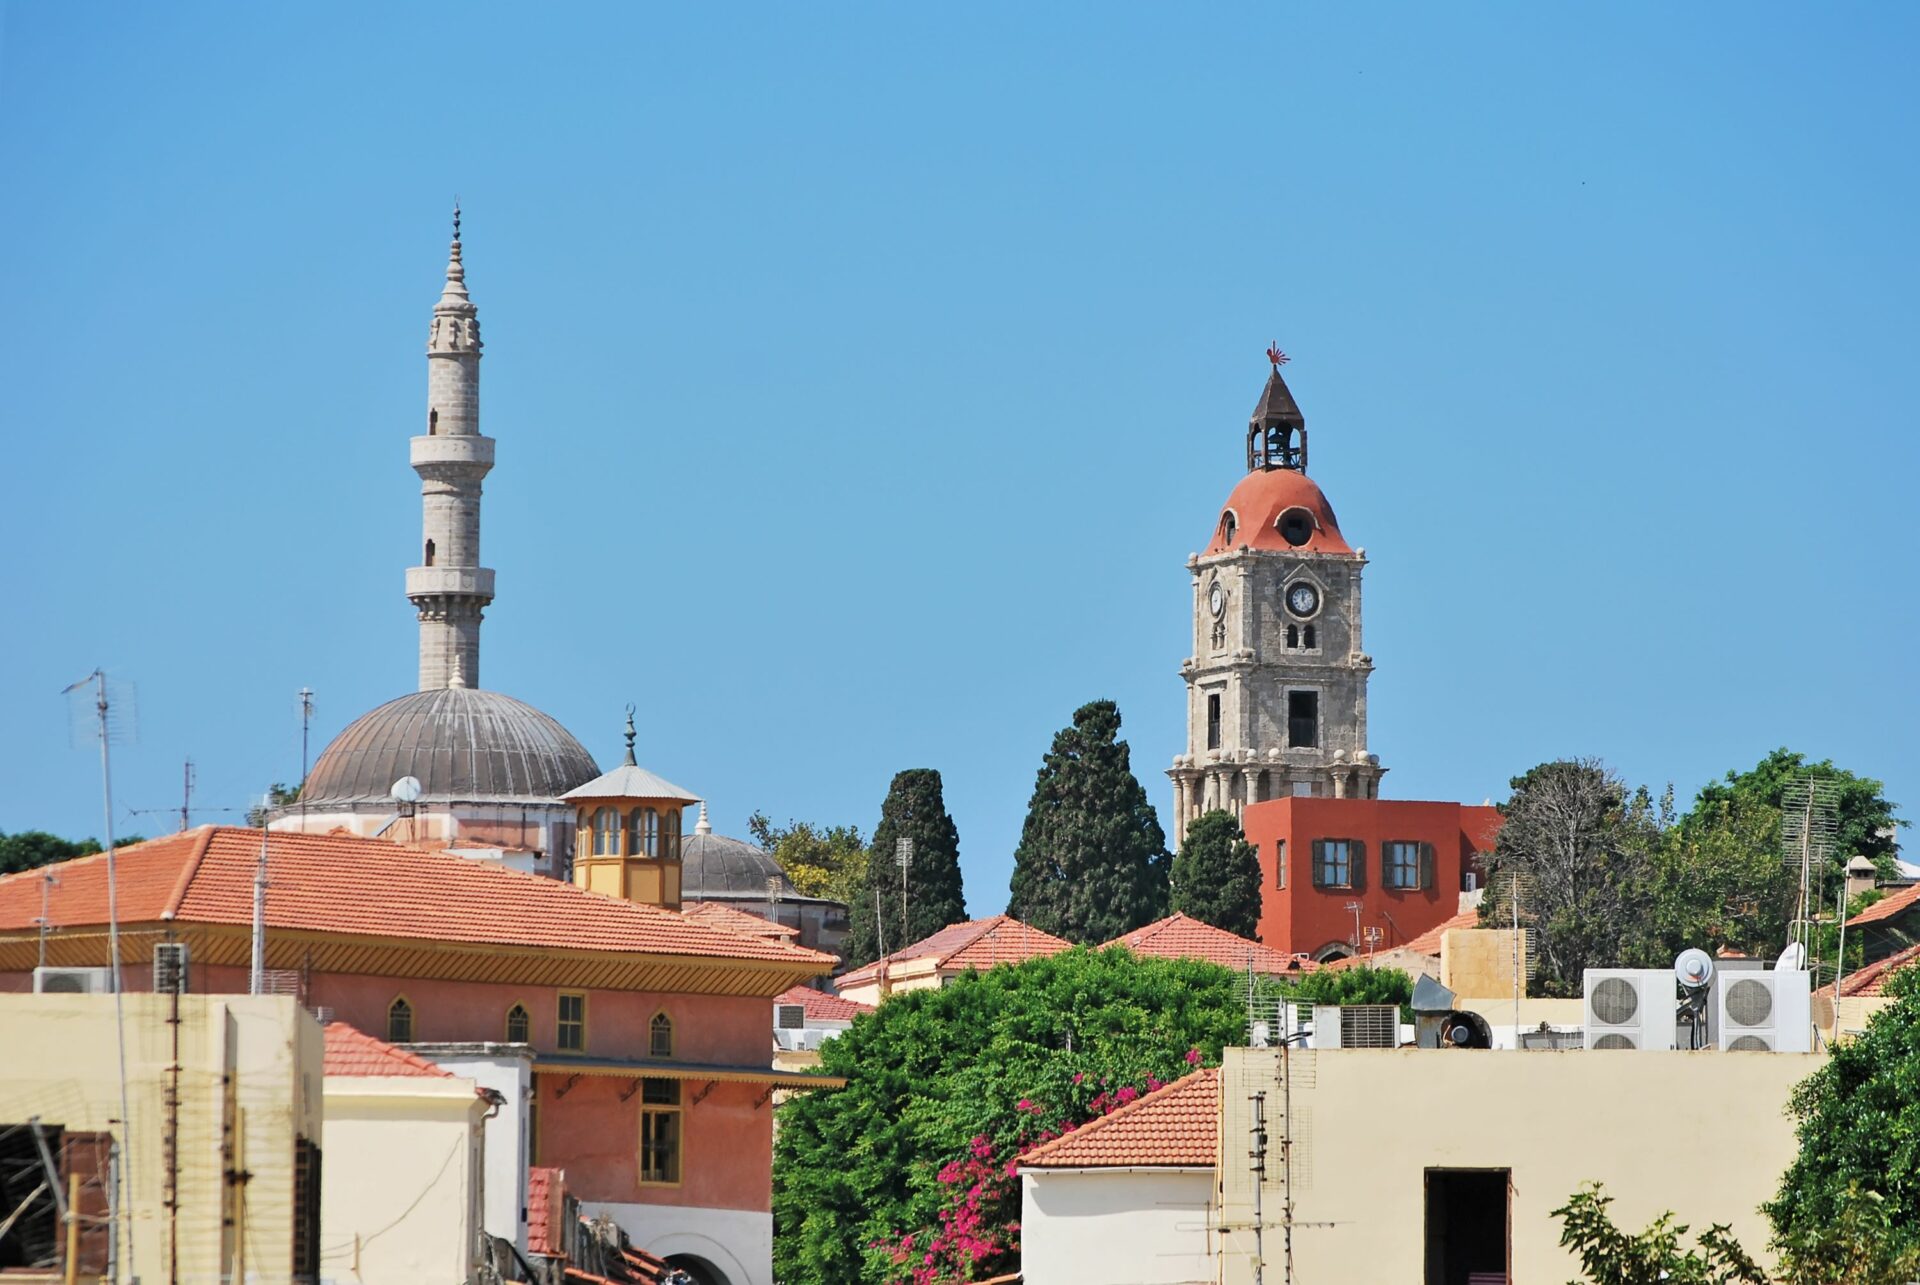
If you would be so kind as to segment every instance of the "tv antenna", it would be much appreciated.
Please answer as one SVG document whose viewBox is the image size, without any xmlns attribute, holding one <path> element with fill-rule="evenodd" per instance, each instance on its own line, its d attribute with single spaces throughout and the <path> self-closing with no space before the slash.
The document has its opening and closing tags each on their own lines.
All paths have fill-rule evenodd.
<svg viewBox="0 0 1920 1285">
<path fill-rule="evenodd" d="M 901 837 L 895 843 L 895 860 L 900 869 L 901 887 L 902 938 L 903 942 L 908 932 L 908 872 L 914 862 L 915 842 L 912 837 Z"/>
<path fill-rule="evenodd" d="M 198 813 L 229 813 L 243 810 L 231 807 L 194 807 L 191 802 L 198 774 L 192 759 L 187 759 L 184 764 L 182 801 L 179 807 L 128 809 L 130 816 L 165 814 L 177 815 L 179 822 L 178 831 L 183 832 L 191 827 L 191 815 Z"/>
<path fill-rule="evenodd" d="M 1838 839 L 1838 813 L 1839 781 L 1802 772 L 1786 784 L 1781 795 L 1781 855 L 1783 863 L 1798 870 L 1795 912 L 1789 928 L 1788 946 L 1798 945 L 1817 977 L 1819 970 L 1817 920 L 1824 876 L 1834 857 Z"/>
<path fill-rule="evenodd" d="M 297 694 L 300 702 L 301 716 L 301 771 L 296 793 L 301 823 L 300 830 L 305 831 L 306 802 L 305 788 L 309 772 L 309 737 L 313 708 L 313 691 L 304 685 Z"/>
</svg>

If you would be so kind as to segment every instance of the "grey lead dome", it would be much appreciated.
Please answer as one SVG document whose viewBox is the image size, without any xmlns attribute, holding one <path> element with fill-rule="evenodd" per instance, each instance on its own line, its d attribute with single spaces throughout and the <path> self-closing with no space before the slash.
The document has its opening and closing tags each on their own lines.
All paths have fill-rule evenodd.
<svg viewBox="0 0 1920 1285">
<path fill-rule="evenodd" d="M 393 782 L 409 774 L 421 781 L 423 799 L 441 801 L 494 801 L 550 804 L 561 795 L 601 775 L 596 762 L 580 742 L 553 718 L 521 701 L 499 693 L 460 687 L 448 687 L 413 693 L 385 703 L 354 721 L 327 746 L 307 779 L 302 800 L 307 806 L 386 799 Z"/>
</svg>

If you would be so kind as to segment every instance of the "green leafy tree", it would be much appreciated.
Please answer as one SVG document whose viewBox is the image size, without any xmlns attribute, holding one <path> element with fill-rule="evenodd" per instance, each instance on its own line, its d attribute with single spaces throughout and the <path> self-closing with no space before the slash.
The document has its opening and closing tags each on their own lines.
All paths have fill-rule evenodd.
<svg viewBox="0 0 1920 1285">
<path fill-rule="evenodd" d="M 1798 1152 L 1774 1200 L 1765 1206 L 1784 1260 L 1811 1279 L 1823 1274 L 1832 1280 L 1920 1279 L 1920 967 L 1896 971 L 1886 984 L 1896 1002 L 1872 1016 L 1863 1035 L 1838 1044 L 1824 1065 L 1796 1088 L 1788 1108 L 1797 1120 Z"/>
<path fill-rule="evenodd" d="M 886 797 L 861 879 L 852 889 L 849 907 L 849 932 L 843 948 L 849 965 L 857 967 L 879 957 L 881 944 L 891 952 L 967 918 L 956 827 L 945 809 L 941 773 L 932 769 L 912 769 L 896 774 Z M 901 871 L 896 859 L 902 839 L 912 840 L 911 864 L 907 873 L 903 915 Z"/>
<path fill-rule="evenodd" d="M 1294 978 L 1273 979 L 1272 987 L 1281 996 L 1296 1003 L 1327 1005 L 1397 1004 L 1401 1006 L 1403 1019 L 1410 1020 L 1413 979 L 1402 970 L 1358 964 L 1351 967 L 1319 970 Z"/>
<path fill-rule="evenodd" d="M 1239 822 L 1225 810 L 1213 810 L 1197 816 L 1190 825 L 1183 845 L 1171 864 L 1171 909 L 1243 937 L 1254 938 L 1258 932 L 1262 893 L 1260 867 L 1255 849 L 1246 841 Z"/>
<path fill-rule="evenodd" d="M 1117 737 L 1122 718 L 1114 702 L 1100 699 L 1076 710 L 1072 725 L 1057 733 L 1040 769 L 1016 852 L 1008 913 L 1043 930 L 1079 943 L 1101 943 L 1165 915 L 1171 858 L 1156 814 L 1130 767 L 1129 745 Z"/>
<path fill-rule="evenodd" d="M 1748 772 L 1729 771 L 1724 780 L 1711 783 L 1702 789 L 1691 812 L 1681 822 L 1683 829 L 1698 817 L 1713 818 L 1719 809 L 1760 804 L 1779 812 L 1787 785 L 1803 773 L 1835 782 L 1838 860 L 1830 874 L 1837 881 L 1846 858 L 1862 854 L 1875 862 L 1884 878 L 1891 875 L 1898 828 L 1903 824 L 1895 815 L 1897 805 L 1885 799 L 1883 783 L 1837 767 L 1829 759 L 1810 763 L 1805 755 L 1782 747 L 1771 752 Z M 1777 822 L 1770 847 L 1778 852 Z"/>
<path fill-rule="evenodd" d="M 276 781 L 268 787 L 264 801 L 251 807 L 246 814 L 246 825 L 253 828 L 263 828 L 266 824 L 271 810 L 287 806 L 297 802 L 301 793 L 301 785 L 290 786 Z"/>
<path fill-rule="evenodd" d="M 0 874 L 15 873 L 103 851 L 102 845 L 97 839 L 70 840 L 42 831 L 25 831 L 9 835 L 0 831 Z M 116 846 L 122 848 L 144 841 L 142 836 L 130 835 L 116 838 Z"/>
<path fill-rule="evenodd" d="M 1548 994 L 1579 995 L 1584 968 L 1635 963 L 1629 944 L 1646 939 L 1653 857 L 1662 839 L 1661 819 L 1645 789 L 1630 792 L 1619 777 L 1595 758 L 1544 763 L 1513 779 L 1511 797 L 1499 807 L 1504 820 L 1493 852 L 1485 858 L 1489 890 L 1481 905 L 1482 923 L 1499 928 L 1509 923 L 1509 897 L 1518 895 L 1522 922 L 1535 933 L 1539 948 L 1541 989 Z"/>
<path fill-rule="evenodd" d="M 1686 1249 L 1681 1242 L 1689 1227 L 1675 1223 L 1671 1212 L 1661 1214 L 1645 1231 L 1633 1235 L 1617 1229 L 1606 1209 L 1612 1200 L 1598 1183 L 1587 1183 L 1552 1214 L 1564 1222 L 1560 1243 L 1579 1256 L 1586 1279 L 1596 1285 L 1732 1285 L 1736 1282 L 1766 1285 L 1768 1277 L 1730 1235 L 1728 1227 L 1717 1224 L 1699 1236 L 1699 1249 Z"/>
<path fill-rule="evenodd" d="M 781 1106 L 774 1164 L 775 1277 L 789 1285 L 878 1285 L 904 1275 L 895 1257 L 905 1236 L 940 1236 L 954 1193 L 941 1174 L 970 1159 L 992 1160 L 1001 1171 L 1031 1135 L 1034 1119 L 1065 1123 L 1098 1115 L 1102 1106 L 1188 1072 L 1198 1063 L 1216 1064 L 1223 1046 L 1245 1040 L 1245 978 L 1203 961 L 1142 958 L 1121 950 L 1077 951 L 965 975 L 946 988 L 898 993 L 822 1049 L 823 1072 L 848 1078 L 846 1087 L 798 1096 Z M 1016 1252 L 1017 1198 L 980 1211 L 995 1224 L 984 1228 L 1010 1258 Z M 1009 1271 L 1018 1263 L 976 1261 L 975 1267 Z"/>
<path fill-rule="evenodd" d="M 1712 952 L 1726 947 L 1754 955 L 1776 953 L 1785 941 L 1798 879 L 1780 859 L 1778 848 L 1780 814 L 1776 807 L 1754 798 L 1704 797 L 1692 809 L 1663 835 L 1649 865 L 1647 917 L 1637 936 L 1639 962 L 1658 963 L 1693 945 Z"/>
<path fill-rule="evenodd" d="M 857 826 L 845 825 L 820 826 L 810 822 L 789 820 L 785 826 L 776 826 L 764 813 L 756 812 L 748 819 L 750 833 L 772 856 L 798 892 L 805 896 L 820 897 L 850 905 L 865 876 L 868 860 L 867 844 Z"/>
</svg>

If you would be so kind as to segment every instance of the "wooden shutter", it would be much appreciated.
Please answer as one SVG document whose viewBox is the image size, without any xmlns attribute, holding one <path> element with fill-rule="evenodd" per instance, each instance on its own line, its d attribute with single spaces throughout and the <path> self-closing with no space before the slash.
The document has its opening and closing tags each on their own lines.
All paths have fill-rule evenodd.
<svg viewBox="0 0 1920 1285">
<path fill-rule="evenodd" d="M 1434 886 L 1434 857 L 1435 849 L 1431 843 L 1423 842 L 1419 845 L 1418 887 L 1423 890 L 1431 890 Z"/>
<path fill-rule="evenodd" d="M 1356 892 L 1364 891 L 1367 885 L 1367 848 L 1365 842 L 1358 840 L 1349 840 L 1349 887 Z"/>
</svg>

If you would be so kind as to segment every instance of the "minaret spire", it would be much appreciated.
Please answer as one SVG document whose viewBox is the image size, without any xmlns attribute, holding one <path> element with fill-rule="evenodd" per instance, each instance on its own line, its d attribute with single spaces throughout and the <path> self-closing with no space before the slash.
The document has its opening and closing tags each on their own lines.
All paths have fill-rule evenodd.
<svg viewBox="0 0 1920 1285">
<path fill-rule="evenodd" d="M 494 571 L 480 566 L 480 505 L 483 480 L 493 466 L 495 442 L 479 432 L 479 363 L 482 347 L 477 311 L 465 285 L 460 208 L 456 202 L 445 286 L 434 308 L 427 350 L 429 365 L 429 410 L 425 434 L 411 439 L 411 465 L 422 480 L 423 541 L 421 562 L 406 572 L 407 593 L 420 621 L 419 689 L 480 686 L 479 632 L 483 611 L 494 595 Z"/>
<path fill-rule="evenodd" d="M 634 719 L 635 707 L 632 703 L 626 707 L 625 748 L 624 766 L 637 766 L 635 755 L 635 748 L 636 733 Z"/>
</svg>

